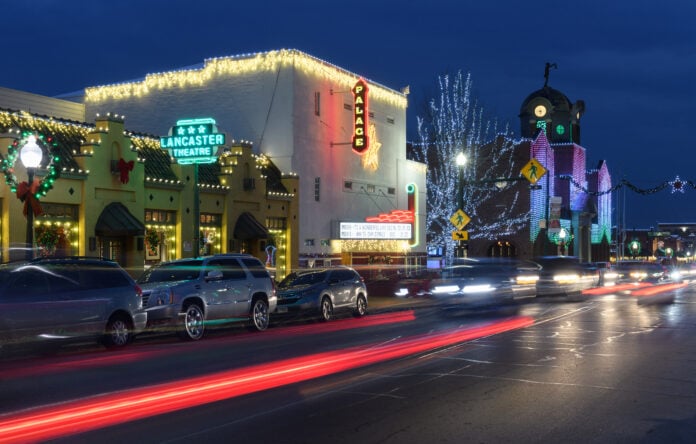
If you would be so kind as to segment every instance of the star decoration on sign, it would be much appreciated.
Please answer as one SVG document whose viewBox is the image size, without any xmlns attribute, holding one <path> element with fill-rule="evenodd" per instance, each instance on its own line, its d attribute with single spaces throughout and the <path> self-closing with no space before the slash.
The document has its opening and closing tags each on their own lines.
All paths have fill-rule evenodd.
<svg viewBox="0 0 696 444">
<path fill-rule="evenodd" d="M 680 179 L 681 178 L 677 175 L 673 181 L 669 182 L 669 183 L 672 187 L 672 193 L 679 192 L 684 193 L 684 182 Z"/>
<path fill-rule="evenodd" d="M 206 127 L 202 125 L 198 127 L 198 133 L 201 134 L 205 134 L 206 132 Z"/>
<path fill-rule="evenodd" d="M 363 168 L 367 170 L 376 171 L 379 165 L 379 157 L 378 153 L 380 149 L 382 144 L 377 140 L 375 124 L 371 124 L 369 128 L 368 134 L 368 138 L 371 142 L 369 147 L 367 151 L 363 154 L 362 160 Z"/>
</svg>

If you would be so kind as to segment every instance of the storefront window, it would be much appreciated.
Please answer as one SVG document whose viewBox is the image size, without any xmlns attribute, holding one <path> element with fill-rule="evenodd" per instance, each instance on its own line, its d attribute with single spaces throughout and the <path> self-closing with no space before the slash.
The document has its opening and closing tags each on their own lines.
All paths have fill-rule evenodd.
<svg viewBox="0 0 696 444">
<path fill-rule="evenodd" d="M 221 229 L 222 215 L 213 213 L 200 213 L 200 238 L 199 253 L 201 256 L 217 254 L 221 252 Z"/>
<path fill-rule="evenodd" d="M 145 239 L 145 260 L 149 262 L 155 262 L 171 260 L 176 258 L 176 212 L 172 211 L 145 209 L 145 224 L 146 228 Z"/>
<path fill-rule="evenodd" d="M 39 255 L 44 256 L 73 256 L 79 254 L 79 227 L 78 218 L 79 206 L 75 205 L 46 203 L 42 203 L 42 214 L 35 219 L 34 228 L 34 239 L 39 251 Z"/>
</svg>

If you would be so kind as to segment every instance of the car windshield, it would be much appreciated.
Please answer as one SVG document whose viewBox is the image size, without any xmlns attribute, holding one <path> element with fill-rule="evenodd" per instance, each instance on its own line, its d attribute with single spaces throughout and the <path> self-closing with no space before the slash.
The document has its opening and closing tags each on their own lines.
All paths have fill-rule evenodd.
<svg viewBox="0 0 696 444">
<path fill-rule="evenodd" d="M 325 280 L 326 276 L 326 270 L 321 272 L 316 272 L 292 273 L 282 280 L 278 287 L 281 288 L 296 286 L 307 285 L 313 285 L 321 282 Z"/>
<path fill-rule="evenodd" d="M 139 278 L 138 283 L 148 283 L 167 282 L 193 280 L 199 277 L 203 261 L 201 260 L 193 260 L 189 261 L 182 261 L 163 264 L 149 269 Z"/>
</svg>

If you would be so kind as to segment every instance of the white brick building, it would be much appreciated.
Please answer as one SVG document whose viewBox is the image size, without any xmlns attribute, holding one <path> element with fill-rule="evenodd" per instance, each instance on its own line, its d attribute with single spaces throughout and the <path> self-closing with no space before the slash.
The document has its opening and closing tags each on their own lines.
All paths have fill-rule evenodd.
<svg viewBox="0 0 696 444">
<path fill-rule="evenodd" d="M 299 190 L 289 190 L 299 193 L 299 256 L 341 255 L 345 262 L 350 254 L 371 252 L 396 253 L 425 252 L 425 165 L 406 159 L 406 118 L 407 96 L 365 78 L 369 88 L 368 99 L 370 150 L 362 155 L 352 149 L 355 105 L 352 90 L 360 76 L 296 50 L 280 50 L 239 56 L 208 59 L 201 65 L 174 71 L 152 74 L 132 82 L 86 88 L 83 96 L 70 98 L 85 103 L 87 119 L 98 113 L 118 113 L 126 116 L 129 130 L 164 136 L 177 120 L 184 118 L 213 117 L 226 138 L 253 142 L 255 153 L 268 155 L 283 173 L 299 174 Z M 410 241 L 339 240 L 338 222 L 364 222 L 366 218 L 409 208 L 409 201 L 415 208 L 414 236 Z M 407 187 L 415 184 L 415 197 L 408 198 Z"/>
</svg>

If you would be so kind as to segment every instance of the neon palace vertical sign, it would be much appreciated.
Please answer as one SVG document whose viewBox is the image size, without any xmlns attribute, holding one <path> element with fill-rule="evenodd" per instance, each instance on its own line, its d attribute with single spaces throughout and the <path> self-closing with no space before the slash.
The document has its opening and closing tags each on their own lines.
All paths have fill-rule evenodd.
<svg viewBox="0 0 696 444">
<path fill-rule="evenodd" d="M 354 97 L 354 130 L 352 142 L 352 149 L 359 154 L 363 154 L 369 147 L 369 139 L 367 135 L 368 129 L 368 107 L 367 102 L 368 88 L 367 84 L 363 79 L 359 79 L 352 89 Z"/>
</svg>

